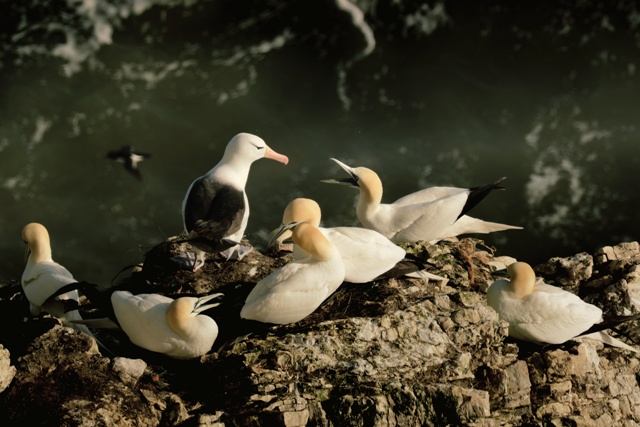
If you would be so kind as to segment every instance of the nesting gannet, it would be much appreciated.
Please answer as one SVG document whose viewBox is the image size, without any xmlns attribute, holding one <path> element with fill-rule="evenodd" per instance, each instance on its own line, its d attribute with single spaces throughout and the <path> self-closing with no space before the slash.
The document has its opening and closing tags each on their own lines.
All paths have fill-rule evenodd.
<svg viewBox="0 0 640 427">
<path fill-rule="evenodd" d="M 281 243 L 291 235 L 291 231 L 283 230 L 287 224 L 294 222 L 307 222 L 317 227 L 321 232 L 339 252 L 345 267 L 345 275 L 344 280 L 351 283 L 364 283 L 372 281 L 393 268 L 407 255 L 404 250 L 376 231 L 357 227 L 335 227 L 329 228 L 319 227 L 321 219 L 321 209 L 316 201 L 305 198 L 296 198 L 287 205 L 284 212 L 281 226 L 272 232 L 272 236 L 280 236 L 270 240 L 269 246 Z M 297 244 L 294 248 L 294 259 L 300 259 L 308 256 Z"/>
<path fill-rule="evenodd" d="M 223 294 L 214 294 L 198 298 L 194 297 L 183 297 L 174 299 L 158 294 L 144 294 L 134 295 L 127 291 L 114 291 L 111 295 L 111 301 L 117 322 L 133 344 L 145 349 L 175 358 L 186 359 L 198 357 L 208 352 L 211 348 L 218 334 L 218 327 L 216 323 L 211 317 L 201 314 L 205 310 L 218 306 L 218 303 L 206 304 L 211 300 Z"/>
<path fill-rule="evenodd" d="M 79 295 L 77 290 L 71 290 L 62 294 L 58 294 L 59 289 L 69 284 L 77 282 L 71 273 L 63 266 L 53 260 L 49 233 L 43 225 L 38 223 L 29 223 L 23 227 L 22 238 L 27 246 L 27 262 L 21 278 L 22 289 L 30 305 L 30 311 L 33 316 L 45 312 L 60 319 L 64 324 L 93 336 L 85 326 L 73 323 L 73 321 L 83 319 L 77 309 L 70 309 L 69 305 L 74 306 L 79 305 Z"/>
<path fill-rule="evenodd" d="M 249 215 L 249 206 L 245 188 L 251 164 L 258 159 L 267 158 L 286 164 L 289 158 L 274 151 L 260 137 L 246 133 L 240 133 L 233 137 L 227 145 L 223 156 L 219 163 L 204 175 L 193 181 L 189 187 L 182 205 L 183 224 L 188 236 L 186 240 L 196 248 L 196 256 L 180 255 L 174 259 L 195 271 L 204 265 L 204 252 L 222 252 L 229 258 L 233 257 L 240 259 L 253 248 L 239 244 L 247 226 Z"/>
<path fill-rule="evenodd" d="M 131 145 L 121 147 L 119 150 L 108 151 L 107 158 L 123 163 L 126 171 L 139 180 L 143 180 L 137 164 L 145 159 L 151 157 L 150 153 L 137 152 Z"/>
<path fill-rule="evenodd" d="M 518 339 L 537 343 L 560 344 L 575 338 L 584 338 L 599 341 L 636 352 L 637 350 L 605 333 L 603 330 L 625 321 L 638 319 L 640 316 L 616 316 L 616 321 L 612 323 L 605 320 L 601 309 L 584 301 L 576 295 L 556 287 L 540 282 L 536 284 L 535 272 L 528 263 L 516 262 L 506 267 L 510 280 L 497 280 L 490 285 L 487 294 L 488 305 L 498 312 L 500 318 L 509 324 L 509 336 Z"/>
<path fill-rule="evenodd" d="M 315 226 L 308 223 L 292 223 L 288 227 L 294 227 L 292 237 L 294 244 L 298 246 L 308 255 L 303 258 L 294 260 L 260 280 L 248 295 L 240 314 L 241 318 L 268 323 L 283 324 L 298 322 L 313 312 L 343 283 L 345 272 L 344 264 L 339 252 Z"/>
<path fill-rule="evenodd" d="M 336 159 L 331 159 L 349 174 L 349 178 L 341 180 L 330 179 L 323 182 L 345 184 L 358 188 L 360 192 L 357 208 L 357 216 L 362 225 L 366 228 L 375 230 L 396 243 L 423 241 L 435 242 L 444 238 L 469 233 L 486 233 L 511 229 L 521 229 L 521 227 L 483 221 L 465 214 L 493 190 L 503 188 L 499 186 L 505 177 L 484 186 L 473 188 L 439 187 L 430 187 L 405 196 L 390 204 L 381 203 L 383 191 L 381 180 L 375 172 L 365 167 L 352 168 Z"/>
</svg>

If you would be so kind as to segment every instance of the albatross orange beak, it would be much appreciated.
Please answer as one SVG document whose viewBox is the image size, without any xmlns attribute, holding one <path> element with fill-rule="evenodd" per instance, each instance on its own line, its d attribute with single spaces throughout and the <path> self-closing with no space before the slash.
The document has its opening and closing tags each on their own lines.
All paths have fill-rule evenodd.
<svg viewBox="0 0 640 427">
<path fill-rule="evenodd" d="M 265 155 L 264 157 L 270 159 L 280 162 L 286 165 L 289 161 L 288 157 L 284 155 L 278 153 L 273 150 L 269 147 L 267 145 Z"/>
</svg>

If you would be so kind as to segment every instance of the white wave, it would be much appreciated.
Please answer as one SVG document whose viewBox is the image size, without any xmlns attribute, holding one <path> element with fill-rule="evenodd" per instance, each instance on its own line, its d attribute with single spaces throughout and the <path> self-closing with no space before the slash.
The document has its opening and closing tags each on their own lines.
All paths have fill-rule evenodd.
<svg viewBox="0 0 640 427">
<path fill-rule="evenodd" d="M 338 82 L 337 89 L 339 98 L 341 101 L 345 110 L 349 110 L 351 106 L 351 101 L 347 94 L 347 87 L 346 83 L 348 70 L 357 62 L 369 55 L 375 50 L 376 44 L 375 36 L 373 31 L 366 21 L 363 11 L 349 0 L 335 0 L 337 7 L 350 15 L 352 23 L 362 34 L 365 42 L 365 46 L 351 58 L 338 66 Z"/>
<path fill-rule="evenodd" d="M 450 23 L 451 19 L 446 12 L 445 7 L 443 2 L 439 2 L 431 6 L 427 4 L 423 4 L 418 10 L 411 14 L 407 14 L 405 18 L 405 27 L 408 29 L 414 29 L 427 36 L 433 33 L 437 29 L 446 24 Z"/>
<path fill-rule="evenodd" d="M 36 120 L 34 133 L 32 135 L 31 140 L 28 146 L 28 150 L 32 150 L 34 146 L 42 142 L 45 133 L 49 130 L 53 123 L 53 122 L 45 118 L 40 116 Z"/>
</svg>

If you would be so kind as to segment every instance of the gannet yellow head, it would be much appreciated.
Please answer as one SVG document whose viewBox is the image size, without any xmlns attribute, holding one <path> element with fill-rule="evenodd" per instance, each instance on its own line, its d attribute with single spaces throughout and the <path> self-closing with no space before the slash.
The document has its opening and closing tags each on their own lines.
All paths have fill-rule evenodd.
<svg viewBox="0 0 640 427">
<path fill-rule="evenodd" d="M 311 199 L 305 198 L 296 198 L 289 203 L 284 211 L 281 226 L 271 232 L 268 246 L 271 247 L 277 244 L 281 244 L 287 239 L 291 237 L 292 233 L 290 229 L 284 230 L 290 223 L 308 222 L 316 227 L 320 225 L 321 215 L 321 209 L 317 202 Z"/>
<path fill-rule="evenodd" d="M 318 229 L 318 228 L 308 223 L 300 223 L 294 228 L 292 236 L 293 242 L 318 261 L 328 261 L 335 254 L 335 248 L 331 244 Z"/>
<path fill-rule="evenodd" d="M 176 333 L 183 336 L 188 337 L 198 333 L 197 325 L 194 321 L 197 316 L 204 311 L 210 308 L 216 307 L 220 303 L 205 304 L 212 299 L 222 296 L 223 294 L 218 293 L 199 298 L 193 297 L 184 297 L 178 298 L 171 302 L 167 310 L 166 317 L 168 326 Z"/>
<path fill-rule="evenodd" d="M 27 246 L 27 253 L 26 257 L 33 262 L 50 261 L 51 259 L 51 250 L 49 233 L 43 225 L 38 223 L 30 223 L 22 228 L 22 238 Z"/>
<path fill-rule="evenodd" d="M 353 168 L 345 164 L 334 158 L 330 159 L 338 164 L 343 170 L 349 174 L 349 178 L 341 179 L 330 179 L 322 180 L 322 182 L 337 184 L 348 185 L 354 188 L 360 189 L 361 197 L 359 203 L 370 204 L 379 204 L 382 199 L 382 183 L 378 175 L 371 169 L 364 167 L 359 167 Z"/>
<path fill-rule="evenodd" d="M 532 293 L 535 286 L 536 276 L 534 271 L 530 265 L 524 262 L 516 262 L 511 264 L 507 268 L 507 272 L 510 278 L 509 288 L 518 298 L 522 298 Z"/>
</svg>

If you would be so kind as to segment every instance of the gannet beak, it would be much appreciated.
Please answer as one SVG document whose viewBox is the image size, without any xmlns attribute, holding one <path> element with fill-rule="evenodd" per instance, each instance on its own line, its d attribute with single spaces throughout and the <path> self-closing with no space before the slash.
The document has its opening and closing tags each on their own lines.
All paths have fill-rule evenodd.
<svg viewBox="0 0 640 427">
<path fill-rule="evenodd" d="M 225 295 L 221 293 L 217 293 L 206 296 L 198 298 L 198 301 L 191 312 L 198 314 L 209 309 L 220 305 L 220 303 L 205 304 L 209 301 L 215 298 L 222 297 Z"/>
<path fill-rule="evenodd" d="M 289 160 L 287 156 L 278 153 L 273 150 L 269 147 L 267 145 L 264 157 L 270 159 L 280 162 L 286 165 L 288 164 Z"/>
<path fill-rule="evenodd" d="M 29 257 L 31 253 L 31 251 L 29 246 L 25 241 L 25 250 L 24 261 L 25 265 L 27 264 Z"/>
<path fill-rule="evenodd" d="M 268 242 L 267 247 L 270 248 L 277 244 L 281 244 L 288 243 L 288 241 L 291 237 L 291 234 L 286 235 L 288 230 L 283 229 L 287 226 L 285 224 L 281 224 L 278 228 L 273 230 L 270 235 Z"/>
<path fill-rule="evenodd" d="M 276 230 L 275 231 L 269 242 L 269 245 L 278 240 L 280 236 L 281 236 L 288 231 L 292 230 L 300 224 L 300 222 L 290 222 L 292 223 L 282 225 Z"/>
<path fill-rule="evenodd" d="M 493 270 L 495 271 L 491 272 L 491 275 L 497 278 L 508 278 L 510 277 L 507 272 L 507 269 L 505 268 L 501 268 L 503 269 Z"/>
<path fill-rule="evenodd" d="M 359 178 L 354 171 L 354 169 L 334 158 L 331 158 L 331 160 L 338 164 L 343 170 L 349 174 L 349 178 L 339 179 L 324 179 L 320 182 L 335 184 L 346 185 L 357 188 L 359 187 L 358 180 L 359 182 Z"/>
</svg>

